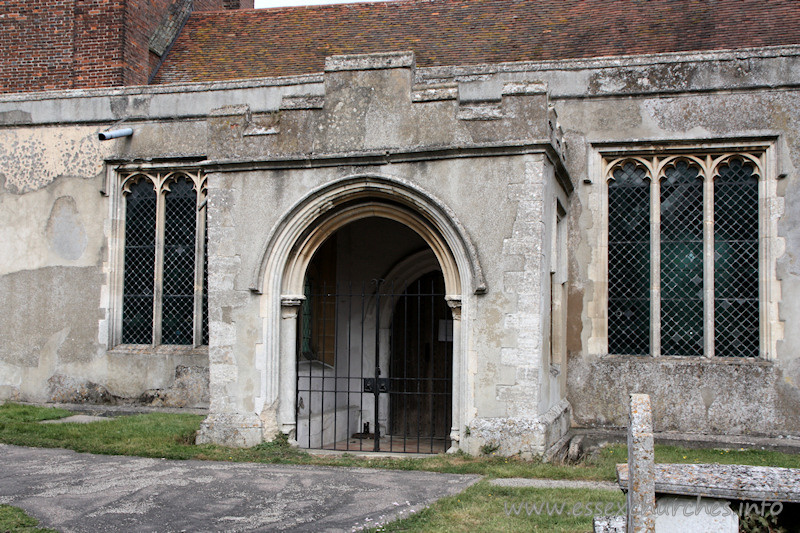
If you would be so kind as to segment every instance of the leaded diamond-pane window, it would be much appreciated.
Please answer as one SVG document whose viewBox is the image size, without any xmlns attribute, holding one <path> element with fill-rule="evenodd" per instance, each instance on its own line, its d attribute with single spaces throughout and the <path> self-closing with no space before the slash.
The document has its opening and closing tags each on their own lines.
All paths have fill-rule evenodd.
<svg viewBox="0 0 800 533">
<path fill-rule="evenodd" d="M 631 162 L 616 170 L 609 184 L 608 197 L 610 213 L 625 213 L 625 216 L 609 217 L 609 320 L 618 326 L 609 330 L 609 350 L 613 353 L 636 355 L 645 355 L 649 353 L 650 323 L 649 319 L 650 297 L 649 275 L 650 269 L 650 218 L 649 183 L 644 170 Z"/>
<path fill-rule="evenodd" d="M 633 355 L 756 357 L 760 350 L 759 247 L 759 176 L 763 167 L 763 154 L 693 154 L 684 156 L 622 157 L 606 161 L 608 189 L 608 348 L 610 353 Z"/>
<path fill-rule="evenodd" d="M 661 223 L 660 228 L 661 314 L 661 355 L 702 355 L 704 349 L 703 324 L 703 185 L 697 169 L 690 166 L 684 161 L 679 161 L 676 166 L 667 169 L 661 181 L 660 192 Z"/>
<path fill-rule="evenodd" d="M 132 186 L 126 200 L 125 253 L 124 261 L 127 266 L 124 275 L 124 281 L 122 342 L 133 344 L 148 344 L 152 341 L 156 221 L 157 207 L 157 198 L 152 183 L 144 178 Z"/>
<path fill-rule="evenodd" d="M 205 231 L 205 182 L 202 174 L 185 172 L 153 173 L 137 172 L 124 177 L 122 189 L 125 196 L 125 243 L 121 342 L 128 344 L 148 344 L 199 345 L 208 343 L 207 296 L 207 261 Z"/>
<path fill-rule="evenodd" d="M 758 253 L 758 180 L 751 166 L 742 164 L 740 160 L 736 160 L 720 168 L 719 174 L 714 181 L 714 211 L 715 215 L 714 258 L 715 283 L 714 287 L 715 329 L 716 355 L 746 356 L 758 351 L 759 308 Z"/>
</svg>

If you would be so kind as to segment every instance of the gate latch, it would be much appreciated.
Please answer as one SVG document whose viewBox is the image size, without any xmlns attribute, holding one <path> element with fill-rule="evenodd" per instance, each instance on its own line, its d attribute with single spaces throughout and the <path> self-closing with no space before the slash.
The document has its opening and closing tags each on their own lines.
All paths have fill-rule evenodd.
<svg viewBox="0 0 800 533">
<path fill-rule="evenodd" d="M 363 392 L 368 393 L 375 393 L 376 378 L 363 378 Z M 378 393 L 388 393 L 390 388 L 389 383 L 389 378 L 377 378 Z"/>
</svg>

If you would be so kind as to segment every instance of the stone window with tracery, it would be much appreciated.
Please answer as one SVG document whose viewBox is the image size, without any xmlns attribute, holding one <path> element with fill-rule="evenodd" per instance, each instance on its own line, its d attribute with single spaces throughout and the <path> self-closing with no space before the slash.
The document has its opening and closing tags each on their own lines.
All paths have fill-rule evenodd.
<svg viewBox="0 0 800 533">
<path fill-rule="evenodd" d="M 604 156 L 603 166 L 607 189 L 607 329 L 608 353 L 623 355 L 753 357 L 761 355 L 760 340 L 763 288 L 761 272 L 764 259 L 760 244 L 764 215 L 760 211 L 760 181 L 765 178 L 766 152 L 757 150 L 734 153 L 707 153 Z"/>
<path fill-rule="evenodd" d="M 121 325 L 119 340 L 122 344 L 177 345 L 208 345 L 207 260 L 205 222 L 206 177 L 199 171 L 175 171 L 165 172 L 137 171 L 122 175 L 121 184 L 124 227 L 123 235 Z"/>
</svg>

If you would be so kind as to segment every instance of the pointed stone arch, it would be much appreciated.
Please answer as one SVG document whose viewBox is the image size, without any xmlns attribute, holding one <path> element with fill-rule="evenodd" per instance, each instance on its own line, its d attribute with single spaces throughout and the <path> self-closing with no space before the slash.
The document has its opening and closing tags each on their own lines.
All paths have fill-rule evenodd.
<svg viewBox="0 0 800 533">
<path fill-rule="evenodd" d="M 384 218 L 400 222 L 417 233 L 431 249 L 445 279 L 446 298 L 453 314 L 453 412 L 451 434 L 454 450 L 458 448 L 459 434 L 465 406 L 461 402 L 465 379 L 461 371 L 466 367 L 467 328 L 461 328 L 461 317 L 469 313 L 468 296 L 485 292 L 486 287 L 477 253 L 464 228 L 450 209 L 434 196 L 411 182 L 389 176 L 361 175 L 349 177 L 326 184 L 311 191 L 291 208 L 272 230 L 262 251 L 261 260 L 252 278 L 251 291 L 262 295 L 263 344 L 257 351 L 256 364 L 262 374 L 262 395 L 255 400 L 257 412 L 271 405 L 280 431 L 293 436 L 296 430 L 295 415 L 297 313 L 303 300 L 303 282 L 306 270 L 314 254 L 330 235 L 351 222 L 370 217 Z"/>
<path fill-rule="evenodd" d="M 452 211 L 434 196 L 413 183 L 401 179 L 383 176 L 369 175 L 350 177 L 335 181 L 313 190 L 293 206 L 272 230 L 261 253 L 259 264 L 251 279 L 251 290 L 260 294 L 279 288 L 282 293 L 299 289 L 297 271 L 304 271 L 313 253 L 328 236 L 347 223 L 371 216 L 385 217 L 409 225 L 431 246 L 443 269 L 450 269 L 445 275 L 448 293 L 462 292 L 462 283 L 467 282 L 463 290 L 480 294 L 487 290 L 476 250 L 465 230 Z M 283 273 L 279 287 L 268 287 L 264 284 L 270 282 L 268 271 Z"/>
</svg>

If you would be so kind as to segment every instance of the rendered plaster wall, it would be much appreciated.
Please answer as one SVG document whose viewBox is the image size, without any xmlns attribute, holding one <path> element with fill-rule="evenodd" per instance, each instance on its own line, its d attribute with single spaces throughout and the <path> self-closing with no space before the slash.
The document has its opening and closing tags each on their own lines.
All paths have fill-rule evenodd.
<svg viewBox="0 0 800 533">
<path fill-rule="evenodd" d="M 630 393 L 648 393 L 653 401 L 655 430 L 699 433 L 778 436 L 800 434 L 800 345 L 791 331 L 800 320 L 800 272 L 797 265 L 800 242 L 798 235 L 800 169 L 800 97 L 796 67 L 798 59 L 795 51 L 780 57 L 764 52 L 741 53 L 737 60 L 721 53 L 700 59 L 676 56 L 650 59 L 650 64 L 613 69 L 605 67 L 543 76 L 558 76 L 562 82 L 553 97 L 570 151 L 568 165 L 571 176 L 591 181 L 577 186 L 570 210 L 570 259 L 568 396 L 573 408 L 573 425 L 611 427 L 626 425 L 625 403 Z M 635 146 L 722 145 L 757 137 L 773 138 L 775 165 L 768 173 L 774 187 L 774 198 L 765 206 L 769 213 L 761 225 L 762 234 L 768 224 L 775 223 L 777 230 L 765 261 L 774 267 L 773 292 L 766 295 L 769 319 L 764 327 L 773 341 L 767 343 L 767 359 L 665 357 L 661 358 L 612 356 L 604 353 L 605 332 L 604 309 L 599 242 L 600 201 L 605 185 L 597 164 L 602 143 Z M 577 100 L 568 95 L 585 91 L 586 97 Z"/>
<path fill-rule="evenodd" d="M 207 357 L 204 350 L 123 348 L 111 346 L 108 324 L 112 294 L 109 289 L 108 257 L 110 238 L 116 229 L 110 197 L 101 193 L 108 189 L 106 159 L 118 157 L 121 151 L 142 151 L 152 156 L 155 147 L 168 144 L 158 134 L 171 134 L 153 125 L 137 124 L 138 131 L 153 130 L 157 135 L 104 144 L 97 139 L 98 125 L 5 125 L 0 136 L 0 246 L 4 250 L 0 264 L 0 290 L 4 304 L 0 310 L 0 400 L 111 403 L 135 401 L 158 405 L 198 407 L 208 404 Z M 9 112 L 2 117 L 12 122 L 32 122 L 31 117 Z"/>
<path fill-rule="evenodd" d="M 4 251 L 0 274 L 0 289 L 4 302 L 0 314 L 0 397 L 33 400 L 48 400 L 51 393 L 48 381 L 69 372 L 68 368 L 87 368 L 103 351 L 97 340 L 96 326 L 99 318 L 100 286 L 102 281 L 103 225 L 105 206 L 98 192 L 103 179 L 102 148 L 91 141 L 92 129 L 21 128 L 3 132 L 0 153 L 0 245 Z"/>
<path fill-rule="evenodd" d="M 116 168 L 127 163 L 139 168 L 160 164 L 172 168 L 206 159 L 208 130 L 204 116 L 234 99 L 260 103 L 253 109 L 278 108 L 283 93 L 308 92 L 303 77 L 299 83 L 233 83 L 223 86 L 190 86 L 172 89 L 140 87 L 113 89 L 25 93 L 0 96 L 0 241 L 4 251 L 0 265 L 0 286 L 6 305 L 0 311 L 0 399 L 35 401 L 142 402 L 151 405 L 198 407 L 209 405 L 207 348 L 119 346 L 114 334 L 119 325 L 121 294 L 120 268 L 112 260 L 122 244 L 120 208 L 124 201 L 118 190 Z M 97 132 L 120 127 L 121 120 L 136 133 L 131 137 L 100 143 Z"/>
</svg>

